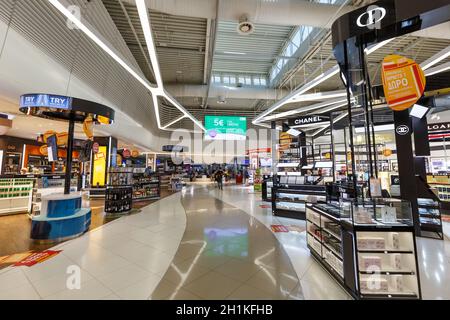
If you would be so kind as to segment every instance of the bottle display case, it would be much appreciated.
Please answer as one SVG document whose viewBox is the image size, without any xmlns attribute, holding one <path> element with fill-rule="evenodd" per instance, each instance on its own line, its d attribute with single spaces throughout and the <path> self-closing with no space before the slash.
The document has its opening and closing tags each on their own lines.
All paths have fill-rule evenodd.
<svg viewBox="0 0 450 320">
<path fill-rule="evenodd" d="M 109 187 L 106 189 L 105 202 L 105 211 L 107 215 L 111 215 L 125 213 L 129 212 L 132 208 L 133 194 L 133 190 L 131 186 L 115 186 L 113 187 Z"/>
<path fill-rule="evenodd" d="M 34 182 L 34 178 L 12 177 L 6 178 L 0 178 L 0 215 L 4 215 L 29 212 L 31 211 L 32 198 L 32 194 Z"/>
<path fill-rule="evenodd" d="M 121 214 L 129 212 L 132 208 L 133 194 L 133 168 L 110 168 L 108 176 L 108 180 L 109 182 L 105 192 L 105 213 L 108 215 L 114 215 Z"/>
<path fill-rule="evenodd" d="M 421 294 L 416 245 L 410 203 L 404 200 L 390 199 L 376 199 L 360 201 L 342 200 L 323 204 L 307 204 L 306 214 L 307 224 L 307 244 L 312 254 L 331 275 L 356 299 L 421 299 Z"/>
<path fill-rule="evenodd" d="M 132 185 L 133 183 L 133 169 L 131 168 L 110 168 L 109 170 L 108 177 L 109 181 L 108 185 L 111 186 L 123 186 Z"/>
<path fill-rule="evenodd" d="M 160 178 L 154 175 L 150 176 L 146 176 L 142 173 L 134 172 L 133 175 L 133 200 L 136 201 L 154 200 L 160 198 Z"/>
</svg>

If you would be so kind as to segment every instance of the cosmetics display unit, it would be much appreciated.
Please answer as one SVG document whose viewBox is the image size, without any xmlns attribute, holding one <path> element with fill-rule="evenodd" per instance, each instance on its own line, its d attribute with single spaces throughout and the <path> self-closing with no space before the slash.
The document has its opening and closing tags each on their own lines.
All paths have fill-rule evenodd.
<svg viewBox="0 0 450 320">
<path fill-rule="evenodd" d="M 314 257 L 339 283 L 354 299 L 420 299 L 421 295 L 416 243 L 410 204 L 406 201 L 394 199 L 379 199 L 359 201 L 349 200 L 343 200 L 317 204 L 308 203 L 306 208 L 307 230 L 307 246 Z"/>
<path fill-rule="evenodd" d="M 44 175 L 40 176 L 36 176 L 33 190 L 32 201 L 32 209 L 29 213 L 30 220 L 34 217 L 40 216 L 41 212 L 42 204 L 42 198 L 48 196 L 52 194 L 62 193 L 64 191 L 65 177 L 62 175 Z M 70 190 L 72 192 L 77 192 L 78 179 L 76 175 L 73 175 L 70 182 L 71 185 Z"/>
<path fill-rule="evenodd" d="M 272 189 L 272 211 L 275 216 L 278 216 L 306 220 L 306 202 L 314 203 L 326 201 L 326 189 L 325 185 L 315 185 L 314 183 L 318 177 L 310 176 L 310 177 L 291 175 L 285 175 L 281 176 L 278 176 L 278 183 L 275 184 Z"/>
<path fill-rule="evenodd" d="M 10 177 L 6 178 L 0 178 L 0 215 L 4 215 L 29 212 L 31 211 L 31 206 L 32 192 L 34 183 L 34 179 L 30 178 L 25 178 L 22 176 L 14 177 Z"/>
</svg>

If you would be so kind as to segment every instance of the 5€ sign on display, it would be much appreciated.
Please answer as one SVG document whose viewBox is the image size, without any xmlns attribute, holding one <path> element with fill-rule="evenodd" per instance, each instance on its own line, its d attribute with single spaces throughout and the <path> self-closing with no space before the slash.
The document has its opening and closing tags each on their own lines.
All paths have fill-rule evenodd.
<svg viewBox="0 0 450 320">
<path fill-rule="evenodd" d="M 385 96 L 389 107 L 395 111 L 400 111 L 408 109 L 412 106 L 419 100 L 423 93 L 425 88 L 425 77 L 423 72 L 419 65 L 413 60 L 397 55 L 388 55 L 383 59 L 382 66 L 382 79 Z"/>
</svg>

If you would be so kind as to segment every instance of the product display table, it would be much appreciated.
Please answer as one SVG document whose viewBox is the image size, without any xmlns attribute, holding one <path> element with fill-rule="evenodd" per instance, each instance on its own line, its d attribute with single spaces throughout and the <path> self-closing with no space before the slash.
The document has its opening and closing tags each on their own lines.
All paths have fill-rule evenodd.
<svg viewBox="0 0 450 320">
<path fill-rule="evenodd" d="M 78 236 L 84 233 L 89 229 L 91 222 L 91 208 L 81 208 L 82 200 L 82 196 L 78 193 L 73 193 L 68 195 L 60 194 L 53 194 L 42 197 L 41 214 L 32 218 L 31 240 L 42 240 L 59 241 Z"/>
</svg>

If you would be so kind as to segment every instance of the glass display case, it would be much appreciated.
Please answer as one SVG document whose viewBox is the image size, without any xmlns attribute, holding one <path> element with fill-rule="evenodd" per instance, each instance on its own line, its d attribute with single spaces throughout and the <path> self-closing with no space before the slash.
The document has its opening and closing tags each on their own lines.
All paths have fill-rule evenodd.
<svg viewBox="0 0 450 320">
<path fill-rule="evenodd" d="M 272 204 L 272 210 L 274 215 L 305 220 L 306 205 L 307 201 L 311 203 L 326 202 L 326 190 L 325 186 L 311 185 L 278 185 L 277 187 L 273 188 L 274 196 Z"/>
<path fill-rule="evenodd" d="M 421 230 L 427 232 L 434 234 L 438 238 L 442 240 L 444 237 L 442 222 L 441 213 L 441 206 L 440 202 L 432 199 L 424 198 L 417 198 L 418 204 L 419 221 Z"/>
<path fill-rule="evenodd" d="M 307 226 L 307 241 L 308 247 L 313 255 L 355 299 L 421 299 L 421 294 L 414 229 L 410 203 L 404 200 L 379 198 L 361 201 L 351 200 L 343 200 L 331 202 L 324 204 L 307 204 L 306 212 Z"/>
<path fill-rule="evenodd" d="M 29 212 L 31 211 L 31 203 L 33 187 L 34 183 L 34 179 L 30 178 L 12 177 L 6 178 L 0 178 L 0 215 L 6 215 L 18 213 Z"/>
</svg>

